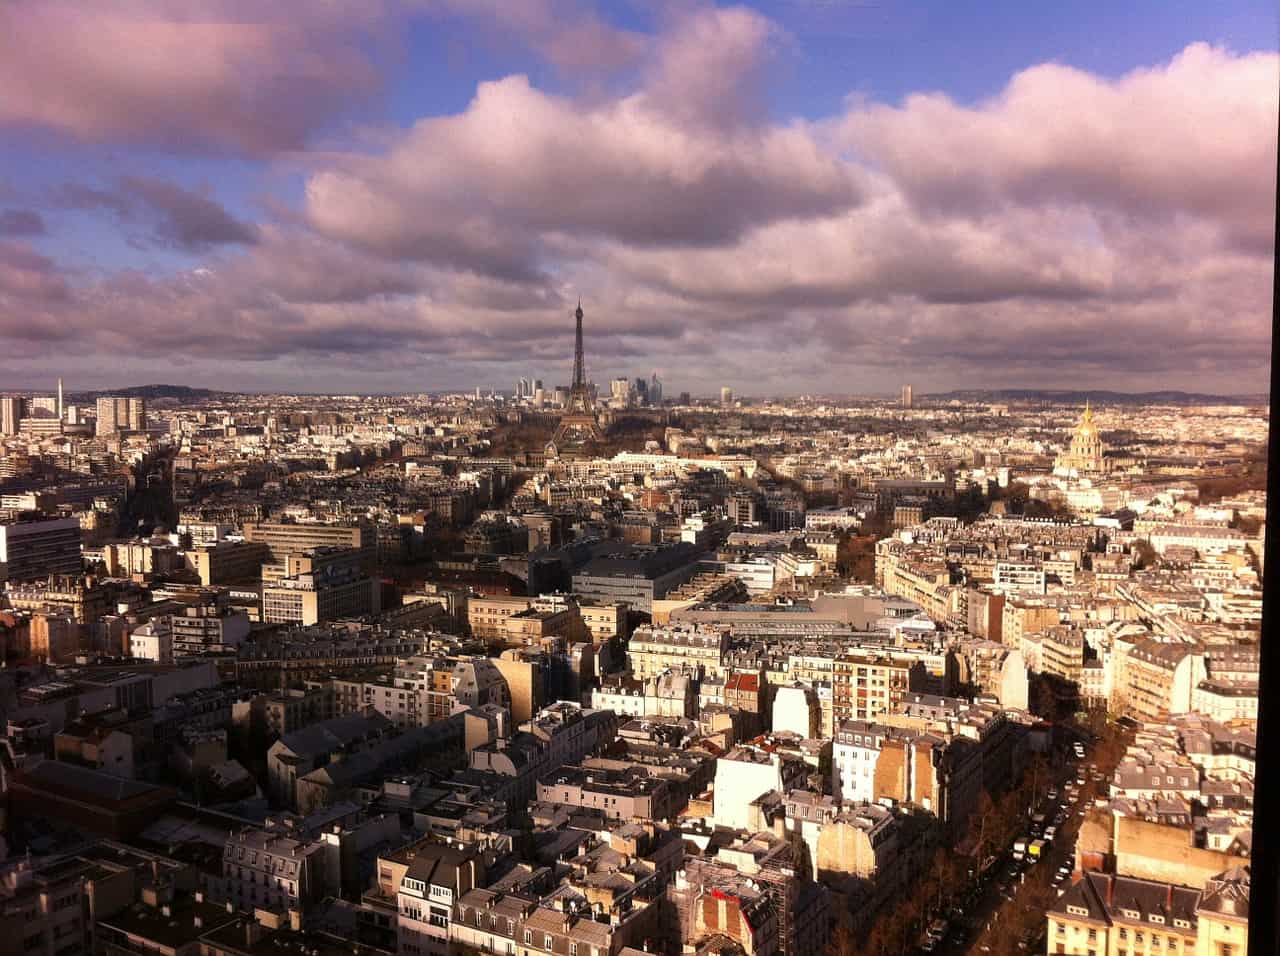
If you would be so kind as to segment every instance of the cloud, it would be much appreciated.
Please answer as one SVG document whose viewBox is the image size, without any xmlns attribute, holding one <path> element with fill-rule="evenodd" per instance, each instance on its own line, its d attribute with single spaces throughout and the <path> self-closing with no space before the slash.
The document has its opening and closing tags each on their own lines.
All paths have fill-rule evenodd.
<svg viewBox="0 0 1280 956">
<path fill-rule="evenodd" d="M 646 98 L 657 111 L 680 122 L 715 128 L 732 126 L 763 114 L 766 71 L 780 37 L 777 27 L 761 14 L 743 7 L 697 7 L 691 12 L 683 9 L 674 16 L 657 47 L 656 55 L 647 72 Z"/>
<path fill-rule="evenodd" d="M 1280 102 L 1280 60 L 1275 53 L 1237 54 L 1196 42 L 1163 66 L 1137 69 L 1114 81 L 1058 64 L 1039 65 L 1016 74 L 998 97 L 973 107 L 961 106 L 942 94 L 912 94 L 899 108 L 877 104 L 854 108 L 838 124 L 838 139 L 856 154 L 880 165 L 920 210 L 945 214 L 993 208 L 1005 203 L 1023 205 L 1066 203 L 1120 211 L 1134 219 L 1166 223 L 1179 214 L 1216 221 L 1236 240 L 1270 247 L 1275 199 L 1276 117 Z"/>
<path fill-rule="evenodd" d="M 579 0 L 410 0 L 407 8 L 432 14 L 466 19 L 501 31 L 510 38 L 523 43 L 563 72 L 576 75 L 612 72 L 630 67 L 640 60 L 648 44 L 648 38 L 639 33 L 619 28 L 605 21 L 590 4 Z"/>
<path fill-rule="evenodd" d="M 429 116 L 362 149 L 307 154 L 302 206 L 245 224 L 199 188 L 143 178 L 63 189 L 59 202 L 108 211 L 130 229 L 200 254 L 199 267 L 178 275 L 71 274 L 26 246 L 10 243 L 0 255 L 0 303 L 35 320 L 8 334 L 58 339 L 58 352 L 172 358 L 220 369 L 297 367 L 291 374 L 376 383 L 379 388 L 463 386 L 534 374 L 553 382 L 569 375 L 574 298 L 585 297 L 589 372 L 595 379 L 662 366 L 670 388 L 704 389 L 712 379 L 752 390 L 861 391 L 899 381 L 904 367 L 935 382 L 1143 387 L 1177 384 L 1228 391 L 1262 389 L 1269 356 L 1277 58 L 1194 45 L 1169 62 L 1108 79 L 1051 63 L 1022 71 L 992 100 L 968 106 L 928 93 L 891 105 L 857 102 L 823 122 L 777 121 L 760 108 L 760 91 L 785 37 L 752 11 L 694 6 L 663 20 L 663 32 L 642 41 L 633 86 L 605 95 L 552 94 L 519 75 L 481 83 L 469 105 L 455 114 Z M 547 3 L 476 6 L 465 14 L 517 28 L 555 6 Z M 539 45 L 565 34 L 531 28 Z M 435 11 L 464 16 L 456 3 Z"/>
<path fill-rule="evenodd" d="M 217 246 L 255 243 L 258 238 L 258 227 L 234 217 L 205 190 L 189 189 L 167 180 L 137 175 L 120 178 L 119 182 L 108 188 L 75 183 L 65 185 L 54 192 L 54 202 L 65 207 L 89 210 L 105 210 L 127 227 L 141 226 L 145 232 L 132 240 L 138 245 L 156 244 L 170 246 L 189 252 L 202 252 Z"/>
<path fill-rule="evenodd" d="M 22 237 L 39 236 L 46 234 L 46 227 L 42 216 L 33 210 L 19 209 L 0 210 L 0 237 L 7 236 Z"/>
<path fill-rule="evenodd" d="M 122 181 L 123 190 L 146 205 L 156 220 L 155 229 L 157 237 L 169 241 L 186 250 L 198 250 L 221 244 L 252 244 L 258 235 L 252 225 L 235 219 L 219 204 L 207 196 L 166 181 L 147 177 L 131 176 Z"/>
<path fill-rule="evenodd" d="M 711 244 L 727 241 L 760 224 L 848 209 L 861 199 L 860 171 L 826 153 L 803 125 L 724 128 L 689 126 L 686 116 L 672 118 L 645 92 L 593 106 L 539 92 L 522 75 L 482 84 L 463 114 L 421 120 L 384 155 L 346 157 L 315 173 L 307 183 L 306 207 L 310 222 L 322 233 L 387 255 L 445 261 L 455 266 L 507 277 L 538 275 L 541 268 L 540 246 L 557 234 L 602 236 L 640 245 Z"/>
<path fill-rule="evenodd" d="M 41 128 L 82 141 L 141 143 L 184 151 L 215 151 L 262 156 L 301 148 L 343 110 L 376 91 L 381 78 L 359 43 L 378 20 L 379 4 L 295 4 L 275 14 L 245 0 L 212 0 L 198 5 L 182 0 L 134 0 L 88 5 L 67 0 L 11 0 L 0 6 L 0 125 Z"/>
</svg>

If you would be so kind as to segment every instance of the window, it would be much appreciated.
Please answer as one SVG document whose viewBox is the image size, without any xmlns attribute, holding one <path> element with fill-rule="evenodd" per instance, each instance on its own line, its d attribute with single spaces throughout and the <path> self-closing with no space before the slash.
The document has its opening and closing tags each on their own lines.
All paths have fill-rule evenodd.
<svg viewBox="0 0 1280 956">
<path fill-rule="evenodd" d="M 532 931 L 527 929 L 526 929 L 524 933 L 524 941 L 526 945 L 532 945 Z"/>
<path fill-rule="evenodd" d="M 1094 928 L 1090 928 L 1088 931 L 1088 939 L 1092 942 L 1096 940 L 1097 936 L 1097 930 Z"/>
<path fill-rule="evenodd" d="M 550 952 L 553 948 L 553 940 L 551 934 L 544 934 L 544 949 Z"/>
</svg>

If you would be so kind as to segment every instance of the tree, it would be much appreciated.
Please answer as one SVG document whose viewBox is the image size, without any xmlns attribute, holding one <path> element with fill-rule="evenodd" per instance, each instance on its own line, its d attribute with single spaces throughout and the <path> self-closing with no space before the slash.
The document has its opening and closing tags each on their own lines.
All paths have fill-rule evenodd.
<svg viewBox="0 0 1280 956">
<path fill-rule="evenodd" d="M 1134 557 L 1133 563 L 1136 570 L 1152 567 L 1157 563 L 1158 558 L 1155 550 L 1148 539 L 1137 539 L 1132 543 L 1131 550 Z"/>
<path fill-rule="evenodd" d="M 988 789 L 983 787 L 980 793 L 978 807 L 970 822 L 970 827 L 974 837 L 979 868 L 981 867 L 997 844 L 995 839 L 997 830 L 998 808 Z"/>
</svg>

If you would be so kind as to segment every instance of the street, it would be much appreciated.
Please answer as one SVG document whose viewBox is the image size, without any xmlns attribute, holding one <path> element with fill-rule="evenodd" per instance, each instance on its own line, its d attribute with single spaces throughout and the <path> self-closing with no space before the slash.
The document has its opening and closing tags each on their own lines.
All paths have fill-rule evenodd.
<svg viewBox="0 0 1280 956">
<path fill-rule="evenodd" d="M 920 951 L 949 956 L 968 954 L 991 954 L 1044 953 L 1045 913 L 1072 882 L 1074 871 L 1056 886 L 1052 883 L 1061 866 L 1075 870 L 1075 847 L 1080 824 L 1097 797 L 1106 793 L 1108 782 L 1123 749 L 1124 731 L 1109 724 L 1107 735 L 1114 734 L 1121 745 L 1095 748 L 1083 732 L 1073 732 L 1073 738 L 1085 745 L 1084 757 L 1078 760 L 1067 743 L 1064 759 L 1057 765 L 1051 781 L 1046 781 L 1023 827 L 983 876 L 977 879 L 966 901 L 954 915 L 947 936 L 933 948 L 922 947 Z M 1014 860 L 1013 841 L 1031 838 L 1031 817 L 1043 813 L 1049 826 L 1062 814 L 1062 821 L 1039 861 Z M 1056 791 L 1056 798 L 1050 799 L 1046 794 Z M 1084 784 L 1075 783 L 1082 776 Z"/>
</svg>

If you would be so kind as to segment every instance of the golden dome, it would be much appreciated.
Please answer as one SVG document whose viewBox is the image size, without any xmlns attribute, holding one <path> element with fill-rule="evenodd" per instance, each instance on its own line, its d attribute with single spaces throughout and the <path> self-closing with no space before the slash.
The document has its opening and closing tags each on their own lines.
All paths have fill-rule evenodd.
<svg viewBox="0 0 1280 956">
<path fill-rule="evenodd" d="M 1089 401 L 1087 399 L 1085 409 L 1076 430 L 1076 434 L 1082 436 L 1091 436 L 1095 434 L 1097 430 L 1093 420 L 1093 415 Z"/>
</svg>

